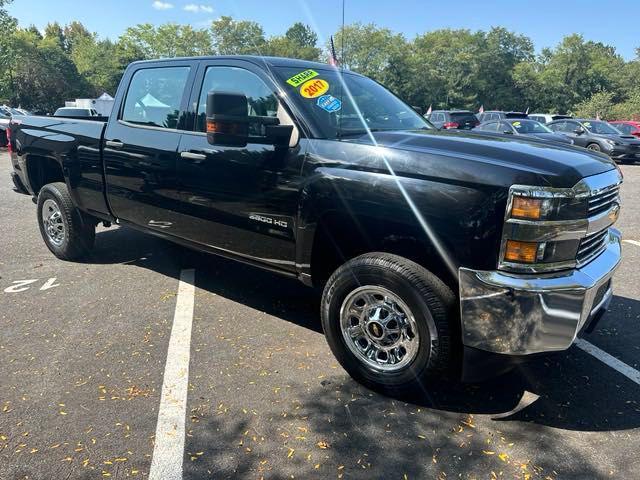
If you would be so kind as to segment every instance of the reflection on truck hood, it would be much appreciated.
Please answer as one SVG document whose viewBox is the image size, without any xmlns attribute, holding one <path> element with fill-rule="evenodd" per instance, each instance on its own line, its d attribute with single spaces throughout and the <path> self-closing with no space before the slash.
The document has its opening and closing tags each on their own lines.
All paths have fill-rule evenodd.
<svg viewBox="0 0 640 480">
<path fill-rule="evenodd" d="M 593 153 L 583 149 L 531 139 L 522 136 L 514 137 L 501 137 L 459 132 L 453 133 L 438 131 L 394 131 L 392 132 L 375 132 L 371 134 L 375 140 L 375 144 L 393 149 L 417 152 L 437 157 L 448 157 L 465 161 L 483 162 L 524 171 L 534 172 L 547 178 L 548 182 L 555 183 L 550 177 L 563 178 L 563 183 L 570 182 L 570 187 L 584 177 L 598 174 L 615 168 L 613 161 L 603 154 Z M 374 143 L 368 134 L 346 141 L 369 145 Z"/>
</svg>

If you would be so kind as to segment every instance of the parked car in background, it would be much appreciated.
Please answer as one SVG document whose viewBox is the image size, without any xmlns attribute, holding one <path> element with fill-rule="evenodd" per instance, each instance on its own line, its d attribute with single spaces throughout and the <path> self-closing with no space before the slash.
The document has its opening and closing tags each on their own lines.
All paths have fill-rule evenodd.
<svg viewBox="0 0 640 480">
<path fill-rule="evenodd" d="M 481 123 L 489 121 L 496 120 L 500 120 L 510 118 L 528 118 L 528 114 L 524 112 L 520 112 L 510 111 L 509 112 L 503 111 L 485 111 L 476 115 L 478 119 Z"/>
<path fill-rule="evenodd" d="M 70 117 L 74 118 L 81 117 L 92 117 L 99 116 L 98 112 L 94 109 L 83 108 L 67 107 L 62 107 L 57 109 L 53 116 L 60 117 Z"/>
<path fill-rule="evenodd" d="M 532 137 L 563 144 L 571 145 L 575 142 L 562 134 L 556 133 L 544 125 L 539 122 L 528 119 L 506 119 L 499 121 L 491 121 L 483 123 L 475 129 L 478 131 L 511 135 L 522 135 Z"/>
<path fill-rule="evenodd" d="M 554 131 L 565 135 L 573 140 L 575 145 L 581 146 L 594 151 L 605 153 L 615 160 L 622 162 L 632 162 L 640 159 L 640 140 L 631 135 L 625 135 L 619 130 L 605 121 L 589 119 L 566 119 L 552 122 L 547 126 Z"/>
<path fill-rule="evenodd" d="M 5 110 L 0 110 L 0 147 L 7 147 L 7 135 L 6 131 L 10 125 L 11 116 L 3 111 Z"/>
<path fill-rule="evenodd" d="M 571 115 L 549 114 L 545 114 L 535 113 L 530 115 L 529 113 L 528 118 L 539 122 L 543 124 L 546 124 L 556 120 L 565 119 L 569 119 L 573 117 Z"/>
<path fill-rule="evenodd" d="M 609 123 L 626 135 L 632 135 L 636 137 L 640 137 L 640 121 L 614 121 Z"/>
<path fill-rule="evenodd" d="M 454 129 L 469 130 L 474 128 L 481 123 L 473 112 L 466 110 L 437 110 L 425 116 L 431 123 L 439 129 Z"/>
</svg>

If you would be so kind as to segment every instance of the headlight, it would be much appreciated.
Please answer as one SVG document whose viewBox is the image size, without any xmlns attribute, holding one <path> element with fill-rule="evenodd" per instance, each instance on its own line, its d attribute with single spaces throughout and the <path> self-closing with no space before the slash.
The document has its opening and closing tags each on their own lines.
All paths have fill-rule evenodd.
<svg viewBox="0 0 640 480">
<path fill-rule="evenodd" d="M 620 145 L 620 143 L 613 140 L 607 139 L 603 140 L 608 144 L 613 147 L 614 146 Z"/>
</svg>

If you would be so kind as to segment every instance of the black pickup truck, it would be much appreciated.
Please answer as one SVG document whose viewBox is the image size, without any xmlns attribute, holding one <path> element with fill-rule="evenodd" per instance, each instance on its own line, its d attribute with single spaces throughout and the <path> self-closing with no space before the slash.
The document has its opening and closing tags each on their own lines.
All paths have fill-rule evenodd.
<svg viewBox="0 0 640 480">
<path fill-rule="evenodd" d="M 363 76 L 322 64 L 287 59 L 254 57 L 207 57 L 138 62 L 128 66 L 117 93 L 113 113 L 107 122 L 31 116 L 13 120 L 9 130 L 16 189 L 37 198 L 37 217 L 45 244 L 58 258 L 70 260 L 89 253 L 99 221 L 134 227 L 193 248 L 242 261 L 323 289 L 320 318 L 330 347 L 345 369 L 362 383 L 387 391 L 414 389 L 452 369 L 466 380 L 501 371 L 513 361 L 538 353 L 568 349 L 579 333 L 594 326 L 612 298 L 611 277 L 621 258 L 620 233 L 612 227 L 618 215 L 621 172 L 607 156 L 570 146 L 527 140 L 440 131 L 379 84 Z"/>
</svg>

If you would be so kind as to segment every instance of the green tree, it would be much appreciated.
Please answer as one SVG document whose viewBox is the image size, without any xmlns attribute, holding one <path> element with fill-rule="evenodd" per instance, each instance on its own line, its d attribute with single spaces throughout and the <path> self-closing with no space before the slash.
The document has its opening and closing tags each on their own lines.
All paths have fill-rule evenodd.
<svg viewBox="0 0 640 480">
<path fill-rule="evenodd" d="M 49 40 L 57 44 L 64 49 L 65 43 L 64 33 L 62 28 L 58 22 L 48 23 L 45 29 L 44 38 Z"/>
<path fill-rule="evenodd" d="M 575 112 L 578 117 L 593 118 L 600 118 L 604 120 L 612 120 L 612 117 L 614 105 L 614 96 L 611 92 L 602 91 L 594 94 L 588 99 L 576 105 Z"/>
<path fill-rule="evenodd" d="M 411 72 L 412 65 L 409 46 L 403 35 L 393 33 L 390 29 L 380 28 L 373 24 L 366 24 L 356 23 L 340 29 L 335 36 L 334 40 L 340 64 L 350 69 L 368 76 L 378 81 L 405 98 L 412 97 L 411 80 L 416 78 Z M 327 51 L 331 47 L 327 46 Z"/>
<path fill-rule="evenodd" d="M 93 36 L 85 37 L 84 36 L 79 38 L 74 42 L 71 57 L 79 73 L 91 86 L 91 96 L 98 96 L 104 92 L 114 95 L 119 82 L 126 66 L 125 62 L 121 61 L 120 52 L 116 44 L 109 40 L 100 40 L 96 41 Z"/>
<path fill-rule="evenodd" d="M 253 55 L 260 55 L 265 53 L 266 41 L 263 29 L 258 23 L 250 21 L 236 21 L 231 17 L 227 16 L 223 16 L 212 22 L 211 29 L 215 51 L 221 55 L 240 55 L 244 54 Z"/>
<path fill-rule="evenodd" d="M 50 112 L 63 105 L 65 100 L 69 100 L 84 96 L 90 91 L 90 87 L 79 74 L 74 64 L 60 45 L 57 38 L 51 36 L 40 39 L 34 33 L 27 30 L 18 30 L 11 36 L 12 58 L 10 68 L 13 84 L 10 98 L 13 104 L 23 106 L 37 111 Z"/>
<path fill-rule="evenodd" d="M 64 50 L 72 53 L 77 43 L 89 39 L 94 39 L 96 36 L 90 32 L 88 30 L 81 22 L 75 21 L 65 26 L 63 30 L 64 42 Z"/>
<path fill-rule="evenodd" d="M 142 24 L 128 28 L 119 40 L 120 47 L 124 57 L 144 59 L 164 58 L 205 55 L 212 53 L 211 37 L 207 30 L 197 30 L 188 25 L 181 25 L 173 23 L 168 23 L 156 27 L 150 24 Z"/>
<path fill-rule="evenodd" d="M 321 55 L 321 51 L 317 46 L 317 36 L 310 27 L 298 22 L 288 29 L 284 36 L 275 36 L 268 39 L 261 54 L 266 55 L 304 59 L 305 60 L 318 61 Z"/>
<path fill-rule="evenodd" d="M 597 42 L 585 41 L 581 35 L 574 34 L 566 37 L 555 49 L 544 49 L 539 57 L 534 61 L 532 69 L 519 68 L 516 82 L 524 91 L 526 82 L 536 90 L 523 92 L 526 98 L 538 97 L 538 108 L 566 113 L 571 111 L 580 103 L 590 98 L 593 94 L 606 91 L 612 93 L 614 101 L 620 101 L 623 95 L 620 72 L 624 70 L 624 60 L 616 53 L 614 48 Z M 520 76 L 526 72 L 529 76 Z"/>
<path fill-rule="evenodd" d="M 435 108 L 472 108 L 479 103 L 478 93 L 481 89 L 480 66 L 479 62 L 485 35 L 481 32 L 472 32 L 468 30 L 456 30 L 444 29 L 426 33 L 417 37 L 413 43 L 414 54 L 410 57 L 413 65 L 410 81 L 412 93 L 412 103 L 416 105 L 431 105 Z"/>
<path fill-rule="evenodd" d="M 522 63 L 529 63 L 534 57 L 534 46 L 528 37 L 511 32 L 503 28 L 492 28 L 487 34 L 476 38 L 480 42 L 478 56 L 475 60 L 478 64 L 478 103 L 489 105 L 508 110 L 523 110 L 530 106 L 525 96 L 514 81 L 514 71 L 516 66 Z"/>
</svg>

